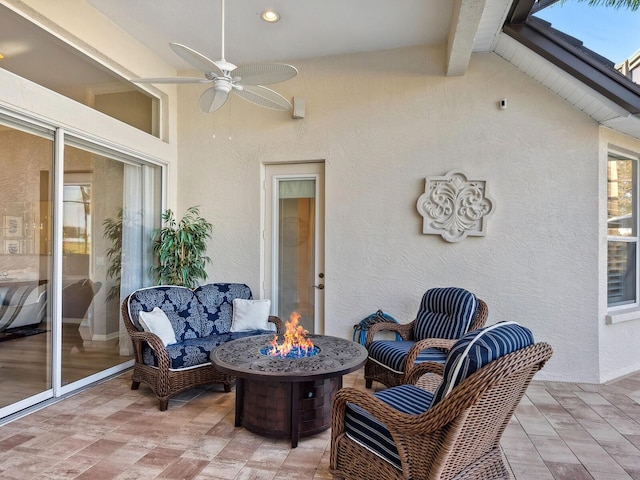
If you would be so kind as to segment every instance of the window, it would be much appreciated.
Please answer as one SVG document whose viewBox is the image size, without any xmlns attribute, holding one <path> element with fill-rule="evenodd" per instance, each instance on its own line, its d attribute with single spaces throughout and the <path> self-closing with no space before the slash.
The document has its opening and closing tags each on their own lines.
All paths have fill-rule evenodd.
<svg viewBox="0 0 640 480">
<path fill-rule="evenodd" d="M 638 183 L 638 159 L 611 152 L 608 158 L 608 171 L 607 230 L 607 257 L 608 307 L 638 306 L 638 290 L 637 286 L 638 270 L 637 249 L 638 243 L 637 193 Z"/>
<path fill-rule="evenodd" d="M 87 255 L 91 253 L 91 184 L 71 184 L 65 183 L 63 191 L 63 203 L 64 207 L 63 224 L 63 254 L 82 254 Z"/>
</svg>

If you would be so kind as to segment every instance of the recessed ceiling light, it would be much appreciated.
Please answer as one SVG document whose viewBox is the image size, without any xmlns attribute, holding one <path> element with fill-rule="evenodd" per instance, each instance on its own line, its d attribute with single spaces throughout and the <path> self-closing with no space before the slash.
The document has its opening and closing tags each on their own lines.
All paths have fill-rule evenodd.
<svg viewBox="0 0 640 480">
<path fill-rule="evenodd" d="M 275 23 L 279 21 L 280 17 L 280 16 L 276 11 L 272 10 L 266 10 L 261 13 L 261 18 L 265 21 L 269 23 Z"/>
</svg>

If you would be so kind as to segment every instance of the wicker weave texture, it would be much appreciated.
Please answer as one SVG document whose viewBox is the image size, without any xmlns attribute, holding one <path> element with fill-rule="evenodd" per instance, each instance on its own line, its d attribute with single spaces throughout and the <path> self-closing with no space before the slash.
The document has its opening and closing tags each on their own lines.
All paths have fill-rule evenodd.
<svg viewBox="0 0 640 480">
<path fill-rule="evenodd" d="M 552 348 L 547 343 L 537 343 L 493 361 L 470 376 L 457 386 L 440 402 L 423 414 L 410 415 L 399 412 L 368 393 L 351 388 L 343 388 L 337 393 L 333 403 L 330 461 L 330 470 L 335 477 L 357 480 L 402 479 L 454 480 L 461 479 L 496 479 L 511 478 L 500 451 L 499 442 L 505 428 L 533 377 L 552 355 Z M 345 435 L 344 419 L 347 401 L 360 406 L 385 423 L 391 434 L 398 449 L 402 466 L 400 471 Z"/>
<path fill-rule="evenodd" d="M 450 349 L 457 340 L 441 339 L 423 339 L 412 346 L 405 361 L 403 372 L 399 373 L 369 359 L 365 365 L 365 379 L 367 388 L 371 388 L 373 381 L 377 381 L 388 387 L 401 385 L 409 382 L 407 377 L 417 358 L 419 353 L 426 348 L 439 348 Z M 375 333 L 383 331 L 397 332 L 405 340 L 413 340 L 413 326 L 415 321 L 405 324 L 398 324 L 390 322 L 383 322 L 373 325 L 368 332 L 365 347 L 374 341 Z M 488 317 L 488 305 L 482 300 L 478 298 L 478 309 L 468 331 L 472 331 L 484 327 Z M 426 362 L 434 364 L 432 372 L 442 374 L 443 366 L 434 362 Z"/>
</svg>

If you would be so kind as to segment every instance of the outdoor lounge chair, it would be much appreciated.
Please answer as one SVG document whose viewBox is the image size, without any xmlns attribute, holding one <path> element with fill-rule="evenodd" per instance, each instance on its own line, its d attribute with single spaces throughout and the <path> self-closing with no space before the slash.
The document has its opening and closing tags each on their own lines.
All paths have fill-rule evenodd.
<svg viewBox="0 0 640 480">
<path fill-rule="evenodd" d="M 13 286 L 3 287 L 0 293 L 0 333 L 10 330 L 28 327 L 34 327 L 40 324 L 44 320 L 46 312 L 47 292 L 47 286 L 44 284 L 41 285 L 37 282 L 26 282 Z"/>
<path fill-rule="evenodd" d="M 365 375 L 366 387 L 370 389 L 374 380 L 390 387 L 406 383 L 406 372 L 417 363 L 433 362 L 433 372 L 442 373 L 448 350 L 455 342 L 469 331 L 483 327 L 488 317 L 488 305 L 466 289 L 454 287 L 428 289 L 424 294 L 415 320 L 407 324 L 388 322 L 383 322 L 373 325 L 368 332 L 365 345 L 369 353 L 369 357 L 365 366 Z M 397 333 L 403 340 L 374 340 L 375 335 L 383 330 Z M 434 388 L 440 381 L 438 376 Z"/>
<path fill-rule="evenodd" d="M 433 393 L 414 385 L 425 371 L 429 371 L 429 364 L 416 365 L 408 377 L 411 383 L 386 389 L 375 394 L 352 388 L 338 390 L 333 403 L 330 460 L 330 470 L 335 478 L 359 480 L 402 479 L 446 480 L 455 479 L 504 479 L 513 477 L 503 460 L 499 444 L 503 432 L 533 377 L 552 355 L 552 348 L 546 343 L 535 343 L 530 331 L 513 322 L 503 322 L 469 333 L 454 345 L 447 358 L 442 382 Z"/>
</svg>

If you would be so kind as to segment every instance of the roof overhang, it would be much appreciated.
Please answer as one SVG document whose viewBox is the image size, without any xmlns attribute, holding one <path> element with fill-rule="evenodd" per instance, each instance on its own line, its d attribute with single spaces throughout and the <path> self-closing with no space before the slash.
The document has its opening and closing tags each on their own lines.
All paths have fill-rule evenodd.
<svg viewBox="0 0 640 480">
<path fill-rule="evenodd" d="M 569 42 L 543 22 L 530 16 L 534 7 L 534 0 L 514 0 L 499 38 L 494 47 L 494 51 L 528 75 L 537 80 L 603 125 L 634 137 L 640 139 L 640 86 L 624 75 Z"/>
</svg>

